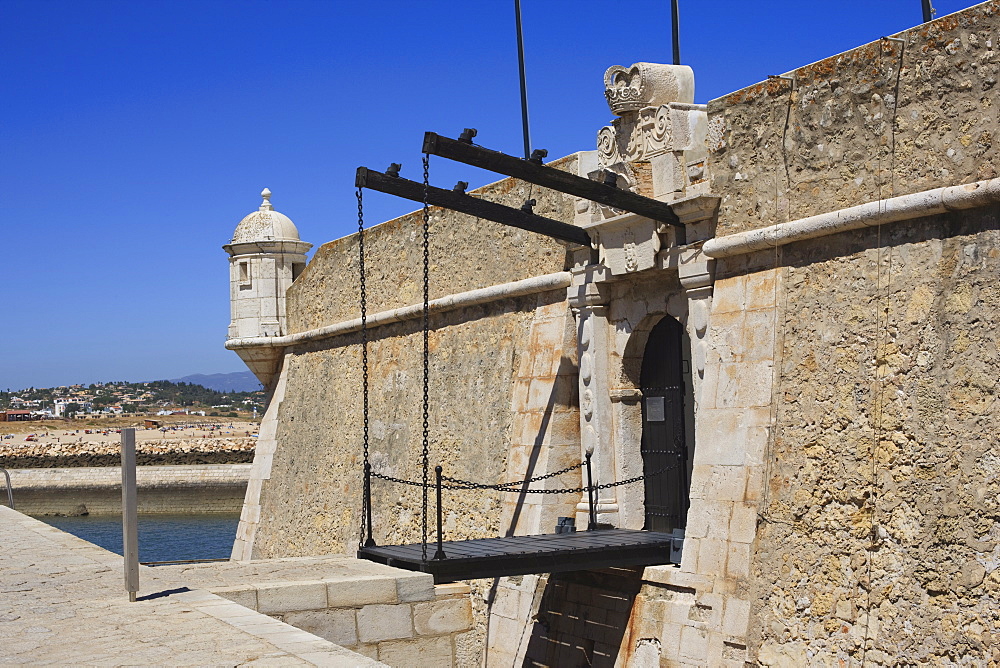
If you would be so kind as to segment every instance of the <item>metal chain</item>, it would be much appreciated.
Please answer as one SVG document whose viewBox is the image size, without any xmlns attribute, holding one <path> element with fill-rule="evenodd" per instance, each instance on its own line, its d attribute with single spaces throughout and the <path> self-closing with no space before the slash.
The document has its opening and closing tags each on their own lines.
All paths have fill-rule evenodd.
<svg viewBox="0 0 1000 668">
<path fill-rule="evenodd" d="M 428 202 L 429 194 L 429 153 L 424 153 L 422 161 L 423 165 L 423 321 L 423 397 L 422 458 L 423 497 L 422 502 L 422 560 L 427 562 L 428 506 L 427 494 L 428 486 L 429 448 L 429 231 L 430 211 Z"/>
<path fill-rule="evenodd" d="M 489 489 L 501 492 L 541 494 L 556 494 L 581 493 L 588 490 L 588 486 L 556 489 L 522 489 L 511 486 L 516 484 L 522 485 L 530 481 L 520 481 L 516 483 L 503 483 L 495 485 L 487 485 L 476 483 L 442 485 L 442 489 L 459 490 L 482 489 Z M 658 476 L 679 467 L 680 463 L 674 463 L 657 471 L 616 482 L 594 485 L 592 489 L 601 490 L 635 483 L 642 480 Z M 426 483 L 398 478 L 378 473 L 373 471 L 372 476 L 394 483 L 425 488 L 435 487 Z M 540 480 L 558 475 L 583 465 L 581 464 L 531 481 Z M 443 480 L 456 481 L 454 479 L 443 476 Z"/>
<path fill-rule="evenodd" d="M 358 230 L 361 322 L 362 351 L 363 389 L 363 443 L 364 483 L 361 519 L 361 535 L 360 542 L 364 544 L 366 536 L 366 529 L 368 534 L 372 531 L 367 520 L 369 512 L 370 484 L 369 433 L 369 383 L 368 360 L 367 305 L 365 270 L 364 235 L 363 198 L 363 190 L 359 187 L 356 194 L 358 211 Z"/>
<path fill-rule="evenodd" d="M 473 482 L 446 476 L 441 476 L 443 480 L 463 486 L 463 488 L 474 489 L 496 489 L 512 487 L 520 487 L 530 483 L 553 478 L 568 472 L 582 468 L 585 462 L 581 461 L 580 463 L 573 465 L 552 473 L 520 481 L 496 484 L 486 484 Z"/>
</svg>

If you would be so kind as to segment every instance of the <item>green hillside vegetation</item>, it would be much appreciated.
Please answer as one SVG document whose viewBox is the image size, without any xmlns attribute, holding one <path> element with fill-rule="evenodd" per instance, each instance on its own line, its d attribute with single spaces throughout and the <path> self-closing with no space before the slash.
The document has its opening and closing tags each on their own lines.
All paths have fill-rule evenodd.
<svg viewBox="0 0 1000 668">
<path fill-rule="evenodd" d="M 220 392 L 197 384 L 162 380 L 158 381 L 131 383 L 122 381 L 84 385 L 63 386 L 54 388 L 27 388 L 19 390 L 0 390 L 0 410 L 11 408 L 23 408 L 33 410 L 52 409 L 56 401 L 71 401 L 79 406 L 89 402 L 96 413 L 107 407 L 120 405 L 125 412 L 149 412 L 173 407 L 187 409 L 205 410 L 221 406 L 231 406 L 235 409 L 250 410 L 255 406 L 259 409 L 263 406 L 265 395 L 263 391 L 245 392 Z"/>
</svg>

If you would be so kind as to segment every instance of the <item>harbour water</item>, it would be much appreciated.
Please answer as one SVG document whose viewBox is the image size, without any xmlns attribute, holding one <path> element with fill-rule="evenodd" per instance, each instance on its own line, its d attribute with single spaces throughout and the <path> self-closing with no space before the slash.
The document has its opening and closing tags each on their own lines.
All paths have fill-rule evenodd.
<svg viewBox="0 0 1000 668">
<path fill-rule="evenodd" d="M 214 514 L 140 514 L 138 528 L 139 562 L 169 561 L 195 559 L 229 558 L 232 549 L 239 518 L 239 513 L 218 513 Z M 35 518 L 117 554 L 123 553 L 122 534 L 122 521 L 120 515 L 90 515 L 74 517 L 39 516 Z"/>
</svg>

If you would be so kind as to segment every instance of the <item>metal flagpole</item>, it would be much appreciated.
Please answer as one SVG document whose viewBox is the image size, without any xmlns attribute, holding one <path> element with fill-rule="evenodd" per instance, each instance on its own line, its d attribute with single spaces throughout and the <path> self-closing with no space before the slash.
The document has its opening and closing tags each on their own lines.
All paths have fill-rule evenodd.
<svg viewBox="0 0 1000 668">
<path fill-rule="evenodd" d="M 673 65 L 681 65 L 680 53 L 679 34 L 679 13 L 678 0 L 671 0 L 672 37 L 673 55 Z M 926 2 L 930 0 L 923 0 Z"/>
<path fill-rule="evenodd" d="M 525 67 L 524 66 L 524 57 L 520 0 L 514 0 L 515 10 L 518 54 L 522 116 L 524 151 L 524 159 L 529 159 L 531 154 L 527 100 Z"/>
<path fill-rule="evenodd" d="M 922 4 L 923 22 L 926 23 L 932 21 L 935 11 L 931 4 L 931 0 L 922 0 Z"/>
</svg>

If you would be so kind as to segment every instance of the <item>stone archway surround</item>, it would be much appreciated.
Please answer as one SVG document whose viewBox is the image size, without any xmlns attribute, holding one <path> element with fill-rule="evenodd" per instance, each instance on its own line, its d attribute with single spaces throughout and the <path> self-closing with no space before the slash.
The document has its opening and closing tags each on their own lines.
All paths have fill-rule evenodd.
<svg viewBox="0 0 1000 668">
<path fill-rule="evenodd" d="M 686 327 L 687 315 L 686 299 L 678 283 L 669 281 L 644 281 L 645 286 L 629 285 L 622 298 L 612 300 L 609 306 L 609 327 L 614 331 L 610 338 L 612 346 L 608 352 L 610 369 L 608 394 L 610 399 L 612 439 L 615 455 L 617 480 L 629 479 L 643 474 L 643 462 L 640 450 L 643 429 L 639 377 L 648 336 L 657 322 L 664 317 L 674 318 Z M 641 483 L 622 487 L 617 495 L 619 510 L 619 527 L 641 530 L 645 520 L 643 487 Z"/>
<path fill-rule="evenodd" d="M 674 317 L 683 323 L 691 344 L 695 406 L 695 451 L 682 565 L 649 567 L 642 573 L 643 588 L 637 597 L 619 659 L 655 645 L 661 658 L 714 665 L 746 656 L 750 608 L 748 592 L 759 502 L 764 490 L 764 461 L 773 421 L 772 393 L 780 270 L 722 266 L 717 280 L 714 265 L 694 246 L 662 249 L 656 267 L 640 272 L 617 274 L 591 265 L 577 267 L 569 297 L 576 314 L 580 355 L 591 354 L 590 372 L 580 377 L 581 398 L 589 389 L 591 410 L 581 410 L 581 440 L 584 448 L 593 447 L 600 480 L 631 478 L 643 472 L 639 448 L 642 425 L 637 371 L 649 329 L 662 316 Z M 622 487 L 600 498 L 598 521 L 628 528 L 641 528 L 644 522 L 642 485 L 633 490 Z M 585 519 L 586 503 L 578 504 L 578 522 Z"/>
</svg>

